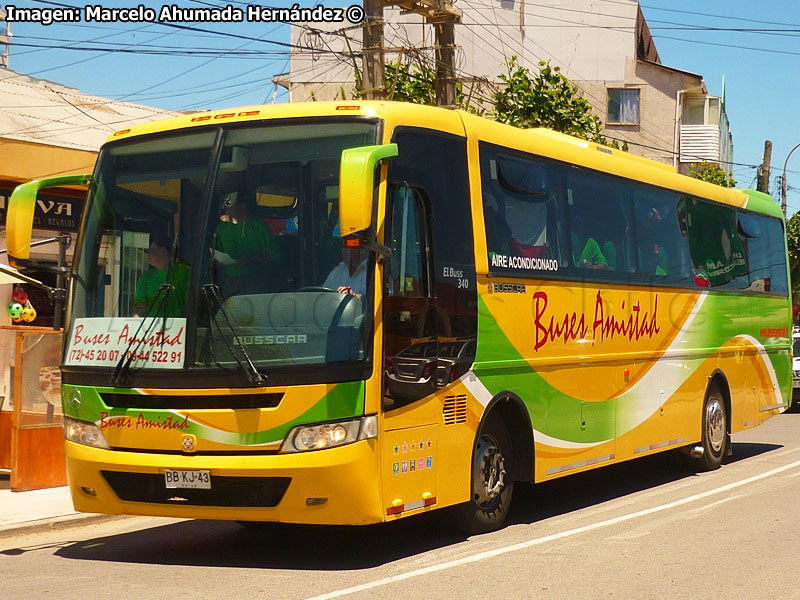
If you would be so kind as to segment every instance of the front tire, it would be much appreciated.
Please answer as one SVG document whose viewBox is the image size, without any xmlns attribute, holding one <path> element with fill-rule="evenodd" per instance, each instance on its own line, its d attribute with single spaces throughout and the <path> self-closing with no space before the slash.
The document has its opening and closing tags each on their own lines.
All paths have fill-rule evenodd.
<svg viewBox="0 0 800 600">
<path fill-rule="evenodd" d="M 454 527 L 466 533 L 473 534 L 490 532 L 501 528 L 508 517 L 514 484 L 510 477 L 513 461 L 513 445 L 505 423 L 497 413 L 491 413 L 486 420 L 473 448 L 471 483 L 471 500 L 454 508 L 452 516 Z"/>
<path fill-rule="evenodd" d="M 703 408 L 702 423 L 702 442 L 703 454 L 699 457 L 690 457 L 691 466 L 700 471 L 711 471 L 720 467 L 727 450 L 728 438 L 728 416 L 723 395 L 717 383 L 711 383 L 707 390 Z"/>
</svg>

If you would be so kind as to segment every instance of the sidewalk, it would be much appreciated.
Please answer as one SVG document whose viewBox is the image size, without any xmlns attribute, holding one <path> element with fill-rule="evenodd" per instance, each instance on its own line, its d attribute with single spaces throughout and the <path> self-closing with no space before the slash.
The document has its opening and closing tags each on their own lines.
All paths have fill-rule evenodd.
<svg viewBox="0 0 800 600">
<path fill-rule="evenodd" d="M 13 492 L 7 488 L 7 480 L 0 479 L 0 537 L 51 529 L 60 529 L 84 524 L 109 517 L 109 515 L 103 515 L 76 512 L 73 507 L 68 486 L 23 492 Z"/>
</svg>

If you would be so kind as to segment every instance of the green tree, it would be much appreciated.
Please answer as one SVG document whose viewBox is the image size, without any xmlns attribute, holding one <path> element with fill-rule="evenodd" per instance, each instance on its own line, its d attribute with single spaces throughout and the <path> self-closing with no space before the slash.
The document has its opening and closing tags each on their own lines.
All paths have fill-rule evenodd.
<svg viewBox="0 0 800 600">
<path fill-rule="evenodd" d="M 490 114 L 495 120 L 522 128 L 543 127 L 606 145 L 608 141 L 600 133 L 603 127 L 601 119 L 593 114 L 591 106 L 587 100 L 581 96 L 580 90 L 561 73 L 558 66 L 552 67 L 549 62 L 539 61 L 539 74 L 532 75 L 529 69 L 518 64 L 516 56 L 512 56 L 506 63 L 507 73 L 498 76 L 507 85 L 493 93 L 494 107 Z"/>
<path fill-rule="evenodd" d="M 689 167 L 689 173 L 691 177 L 695 178 L 724 187 L 735 187 L 737 182 L 720 167 L 718 165 L 706 162 L 701 162 L 697 163 L 691 163 Z"/>
<path fill-rule="evenodd" d="M 459 108 L 520 128 L 544 127 L 616 148 L 620 147 L 616 141 L 609 142 L 600 132 L 604 123 L 593 113 L 590 103 L 580 95 L 580 90 L 560 73 L 560 67 L 551 67 L 549 62 L 539 62 L 539 73 L 534 75 L 527 68 L 519 66 L 516 55 L 506 62 L 507 73 L 497 76 L 507 85 L 492 94 L 493 107 L 487 110 L 481 99 L 465 95 L 460 81 L 456 85 L 456 101 Z M 435 105 L 435 71 L 421 61 L 415 61 L 410 64 L 399 62 L 385 65 L 385 86 L 387 99 L 430 105 Z M 361 80 L 356 70 L 356 86 L 353 97 L 360 97 Z M 623 144 L 622 149 L 627 151 L 627 144 Z"/>
<path fill-rule="evenodd" d="M 800 212 L 793 215 L 788 221 L 786 225 L 788 252 L 789 263 L 792 295 L 796 302 L 800 295 Z"/>
<path fill-rule="evenodd" d="M 384 85 L 387 100 L 406 102 L 428 105 L 436 105 L 435 82 L 435 71 L 421 61 L 415 61 L 408 63 L 399 61 L 395 64 L 387 63 L 384 67 L 385 78 Z M 462 92 L 462 83 L 456 82 L 456 100 L 459 108 L 466 108 L 467 100 Z M 362 83 L 357 70 L 353 98 L 361 98 Z M 345 99 L 343 90 L 341 99 Z"/>
<path fill-rule="evenodd" d="M 400 62 L 396 64 L 385 64 L 385 86 L 387 99 L 391 100 L 430 105 L 436 105 L 435 90 L 435 72 L 425 65 L 417 63 L 408 64 Z"/>
</svg>

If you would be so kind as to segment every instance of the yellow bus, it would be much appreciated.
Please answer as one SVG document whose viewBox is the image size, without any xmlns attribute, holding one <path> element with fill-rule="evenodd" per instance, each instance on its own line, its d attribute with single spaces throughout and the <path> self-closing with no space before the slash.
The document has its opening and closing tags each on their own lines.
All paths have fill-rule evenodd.
<svg viewBox="0 0 800 600">
<path fill-rule="evenodd" d="M 75 508 L 87 512 L 317 524 L 375 524 L 446 507 L 461 526 L 474 533 L 498 528 L 507 516 L 515 482 L 540 482 L 654 453 L 680 449 L 698 469 L 715 469 L 731 450 L 731 434 L 754 427 L 788 407 L 790 395 L 790 305 L 784 223 L 776 202 L 759 192 L 725 189 L 679 175 L 670 167 L 550 131 L 517 129 L 457 111 L 390 102 L 259 106 L 189 115 L 118 131 L 102 148 L 93 174 L 26 183 L 13 194 L 8 217 L 9 254 L 22 266 L 29 257 L 32 212 L 38 188 L 88 181 L 88 197 L 74 259 L 64 344 L 62 389 L 68 477 Z"/>
</svg>

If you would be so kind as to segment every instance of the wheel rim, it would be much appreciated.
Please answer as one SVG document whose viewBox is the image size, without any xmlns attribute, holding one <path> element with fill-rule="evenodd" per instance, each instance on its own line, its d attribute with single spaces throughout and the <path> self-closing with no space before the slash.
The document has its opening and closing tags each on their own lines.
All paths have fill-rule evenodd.
<svg viewBox="0 0 800 600">
<path fill-rule="evenodd" d="M 474 469 L 474 495 L 476 503 L 483 509 L 489 509 L 499 502 L 501 494 L 505 486 L 504 478 L 506 473 L 505 466 L 505 460 L 500 445 L 490 436 L 484 435 L 479 439 L 476 451 Z"/>
<path fill-rule="evenodd" d="M 706 436 L 709 444 L 714 453 L 719 453 L 724 445 L 726 430 L 724 408 L 719 397 L 714 396 L 708 399 L 706 410 Z"/>
</svg>

